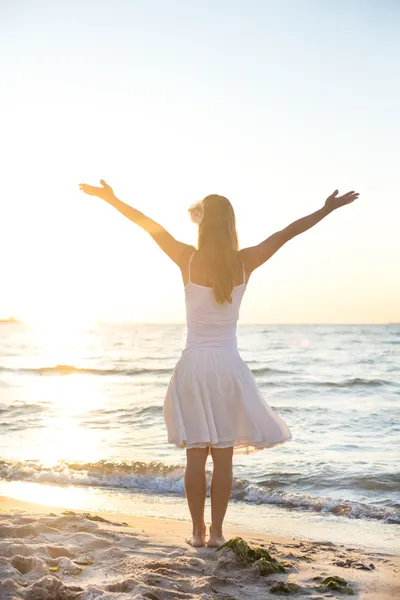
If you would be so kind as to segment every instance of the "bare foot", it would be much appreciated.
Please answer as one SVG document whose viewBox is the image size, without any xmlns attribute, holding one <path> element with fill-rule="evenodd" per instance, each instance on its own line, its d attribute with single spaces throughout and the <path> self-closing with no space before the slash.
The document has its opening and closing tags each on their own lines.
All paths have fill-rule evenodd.
<svg viewBox="0 0 400 600">
<path fill-rule="evenodd" d="M 207 546 L 210 547 L 215 547 L 217 548 L 223 545 L 226 541 L 223 535 L 216 535 L 212 533 L 211 528 L 210 529 L 210 536 L 208 541 L 207 542 Z"/>
<path fill-rule="evenodd" d="M 206 545 L 205 539 L 206 535 L 206 526 L 204 525 L 203 531 L 200 533 L 193 533 L 192 537 L 185 540 L 188 544 L 194 547 L 202 547 Z"/>
<path fill-rule="evenodd" d="M 190 538 L 187 538 L 185 541 L 190 545 L 194 547 L 203 547 L 206 545 L 205 541 L 205 537 L 200 534 L 196 535 L 194 535 Z"/>
</svg>

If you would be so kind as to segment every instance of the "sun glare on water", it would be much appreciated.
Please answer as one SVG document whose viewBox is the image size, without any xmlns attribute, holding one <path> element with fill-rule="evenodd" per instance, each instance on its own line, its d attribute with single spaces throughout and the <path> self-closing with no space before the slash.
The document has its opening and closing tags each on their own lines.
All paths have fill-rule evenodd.
<svg viewBox="0 0 400 600">
<path fill-rule="evenodd" d="M 42 418 L 42 435 L 35 441 L 35 447 L 30 446 L 26 448 L 30 455 L 47 465 L 53 464 L 63 459 L 70 460 L 97 461 L 98 457 L 99 436 L 96 429 L 86 428 L 85 423 L 91 412 L 103 408 L 107 400 L 103 392 L 99 379 L 91 376 L 86 370 L 92 368 L 92 358 L 97 355 L 96 338 L 87 327 L 78 327 L 77 323 L 49 321 L 45 323 L 31 325 L 29 344 L 36 350 L 29 358 L 29 366 L 37 370 L 37 376 L 28 378 L 26 395 L 33 402 L 40 402 L 48 407 Z"/>
</svg>

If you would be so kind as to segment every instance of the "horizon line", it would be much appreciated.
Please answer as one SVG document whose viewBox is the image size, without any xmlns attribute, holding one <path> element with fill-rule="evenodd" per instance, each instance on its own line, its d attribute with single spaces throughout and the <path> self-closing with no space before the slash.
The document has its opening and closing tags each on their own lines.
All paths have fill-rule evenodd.
<svg viewBox="0 0 400 600">
<path fill-rule="evenodd" d="M 242 322 L 237 324 L 238 327 L 243 326 L 269 326 L 276 325 L 280 326 L 299 325 L 308 325 L 315 326 L 319 325 L 323 326 L 330 325 L 346 326 L 351 325 L 358 325 L 362 326 L 369 325 L 400 325 L 400 321 L 376 322 L 360 322 L 358 323 L 350 322 L 299 322 L 259 322 L 255 323 L 249 322 Z M 100 321 L 96 324 L 123 324 L 146 325 L 181 325 L 186 326 L 186 322 L 148 322 L 126 321 Z"/>
</svg>

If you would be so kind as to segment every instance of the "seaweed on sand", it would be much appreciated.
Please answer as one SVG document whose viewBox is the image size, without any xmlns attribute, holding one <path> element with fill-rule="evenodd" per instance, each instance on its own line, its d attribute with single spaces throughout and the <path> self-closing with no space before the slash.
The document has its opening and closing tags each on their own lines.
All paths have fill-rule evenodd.
<svg viewBox="0 0 400 600">
<path fill-rule="evenodd" d="M 300 593 L 304 593 L 304 591 L 300 586 L 295 583 L 289 582 L 278 582 L 273 584 L 270 588 L 270 592 L 276 594 L 285 594 Z"/>
<path fill-rule="evenodd" d="M 219 551 L 224 548 L 229 548 L 234 552 L 239 563 L 248 566 L 257 563 L 258 568 L 261 575 L 267 575 L 272 573 L 285 572 L 286 570 L 284 566 L 276 559 L 272 557 L 268 551 L 262 548 L 250 546 L 245 540 L 239 537 L 235 537 L 225 543 L 216 550 Z"/>
<path fill-rule="evenodd" d="M 338 576 L 327 576 L 322 579 L 321 583 L 321 587 L 327 588 L 331 591 L 335 591 L 344 594 L 351 595 L 355 595 L 353 590 L 345 579 Z"/>
</svg>

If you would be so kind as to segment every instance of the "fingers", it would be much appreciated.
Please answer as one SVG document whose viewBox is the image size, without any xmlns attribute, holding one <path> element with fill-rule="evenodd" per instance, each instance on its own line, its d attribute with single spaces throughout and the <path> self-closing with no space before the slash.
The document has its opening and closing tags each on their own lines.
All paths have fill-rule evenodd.
<svg viewBox="0 0 400 600">
<path fill-rule="evenodd" d="M 101 198 L 104 198 L 110 194 L 113 194 L 113 189 L 103 180 L 99 180 L 103 187 L 98 187 L 86 184 L 83 183 L 79 184 L 80 190 L 89 195 L 97 196 Z"/>
<path fill-rule="evenodd" d="M 355 200 L 357 197 L 358 199 L 359 194 L 354 191 L 350 191 L 339 198 L 343 201 L 348 202 Z"/>
<path fill-rule="evenodd" d="M 353 191 L 347 193 L 342 196 L 336 198 L 337 201 L 339 206 L 343 206 L 349 204 L 353 202 L 359 197 L 359 193 L 357 193 Z"/>
<path fill-rule="evenodd" d="M 87 184 L 79 184 L 80 190 L 87 194 L 92 195 L 96 195 L 96 191 L 100 190 L 102 188 L 94 188 L 94 187 Z"/>
<path fill-rule="evenodd" d="M 354 192 L 350 194 L 349 194 L 346 199 L 346 203 L 350 203 L 357 199 L 359 196 L 359 194 Z"/>
<path fill-rule="evenodd" d="M 329 198 L 333 199 L 334 197 L 336 200 L 345 201 L 353 200 L 357 198 L 358 198 L 359 194 L 353 190 L 346 193 L 341 196 L 338 196 L 338 190 L 335 190 L 331 195 Z"/>
</svg>

